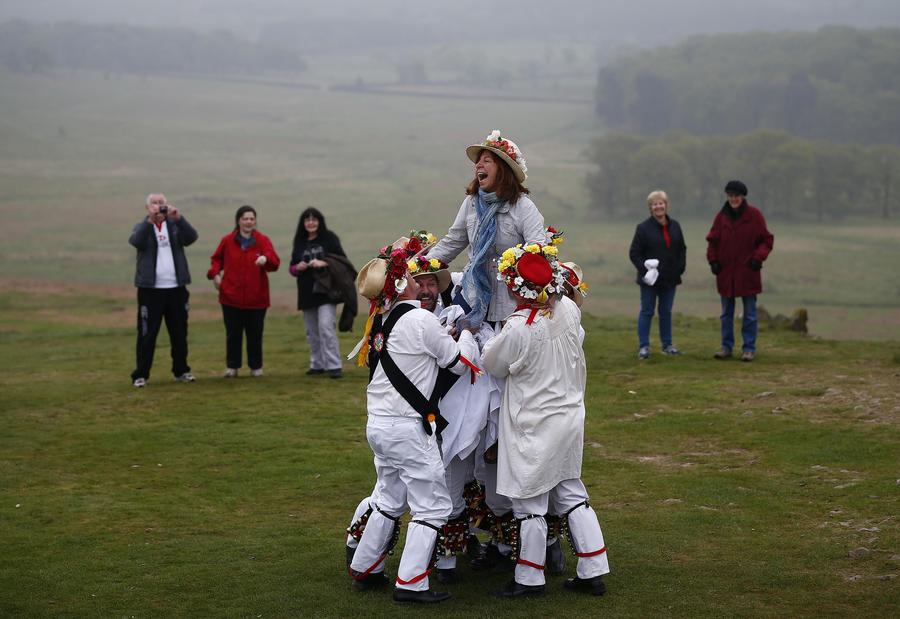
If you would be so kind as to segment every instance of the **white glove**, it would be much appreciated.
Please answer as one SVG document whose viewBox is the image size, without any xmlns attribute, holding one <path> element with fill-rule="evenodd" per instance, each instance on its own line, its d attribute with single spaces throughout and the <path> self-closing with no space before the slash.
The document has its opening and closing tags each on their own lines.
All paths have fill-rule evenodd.
<svg viewBox="0 0 900 619">
<path fill-rule="evenodd" d="M 659 275 L 657 268 L 659 265 L 659 259 L 649 259 L 644 261 L 644 266 L 648 269 L 642 280 L 649 286 L 653 286 L 657 280 Z"/>
<path fill-rule="evenodd" d="M 255 263 L 256 265 L 261 267 L 265 265 L 267 263 L 267 259 L 265 255 L 261 255 L 256 259 Z"/>
</svg>

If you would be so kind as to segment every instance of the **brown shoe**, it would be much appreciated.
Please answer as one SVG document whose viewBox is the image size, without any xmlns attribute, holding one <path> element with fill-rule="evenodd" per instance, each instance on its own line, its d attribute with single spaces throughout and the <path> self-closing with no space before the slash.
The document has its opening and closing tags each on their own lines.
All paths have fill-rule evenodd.
<svg viewBox="0 0 900 619">
<path fill-rule="evenodd" d="M 732 351 L 728 349 L 722 348 L 713 355 L 715 359 L 724 360 L 732 358 Z"/>
<path fill-rule="evenodd" d="M 755 358 L 755 353 L 752 351 L 744 351 L 741 356 L 741 361 L 746 362 L 750 362 L 754 360 Z"/>
</svg>

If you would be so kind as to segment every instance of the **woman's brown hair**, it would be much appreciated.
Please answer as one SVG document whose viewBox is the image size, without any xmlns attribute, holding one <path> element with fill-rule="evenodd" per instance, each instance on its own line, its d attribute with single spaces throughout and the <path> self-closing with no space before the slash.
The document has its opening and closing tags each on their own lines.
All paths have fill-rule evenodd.
<svg viewBox="0 0 900 619">
<path fill-rule="evenodd" d="M 493 152 L 487 151 L 497 164 L 497 168 L 498 172 L 496 193 L 498 197 L 512 204 L 518 201 L 522 194 L 530 194 L 529 190 L 520 183 L 507 162 Z M 466 188 L 466 195 L 476 195 L 479 188 L 477 174 Z M 479 159 L 484 150 L 477 155 Z"/>
</svg>

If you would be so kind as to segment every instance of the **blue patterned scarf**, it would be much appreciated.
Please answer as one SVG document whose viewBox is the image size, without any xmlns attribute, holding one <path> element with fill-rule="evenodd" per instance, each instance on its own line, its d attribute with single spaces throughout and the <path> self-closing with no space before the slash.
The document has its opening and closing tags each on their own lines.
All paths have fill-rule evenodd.
<svg viewBox="0 0 900 619">
<path fill-rule="evenodd" d="M 498 209 L 506 203 L 493 192 L 485 192 L 480 189 L 474 197 L 474 202 L 478 223 L 469 264 L 462 277 L 460 294 L 464 302 L 461 306 L 468 311 L 457 326 L 461 329 L 469 326 L 478 327 L 484 321 L 492 298 L 493 283 L 488 268 L 496 239 L 497 225 L 496 215 Z"/>
</svg>

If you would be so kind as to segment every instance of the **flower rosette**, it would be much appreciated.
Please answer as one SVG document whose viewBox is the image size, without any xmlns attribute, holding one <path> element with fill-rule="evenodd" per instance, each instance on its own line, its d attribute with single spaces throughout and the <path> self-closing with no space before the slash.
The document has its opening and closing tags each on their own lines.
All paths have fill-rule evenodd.
<svg viewBox="0 0 900 619">
<path fill-rule="evenodd" d="M 556 246 L 563 244 L 564 240 L 564 232 L 557 229 L 549 225 L 546 229 L 546 233 L 549 245 Z"/>
<path fill-rule="evenodd" d="M 525 245 L 519 244 L 504 251 L 498 263 L 498 272 L 497 279 L 505 283 L 509 290 L 523 298 L 541 303 L 545 302 L 552 296 L 562 293 L 565 280 L 565 276 L 558 260 L 558 250 L 554 245 L 531 244 Z M 545 271 L 549 266 L 549 272 L 545 283 L 543 277 L 540 282 L 532 281 L 520 271 L 520 265 L 523 261 L 539 265 L 542 260 L 546 262 Z"/>
</svg>

